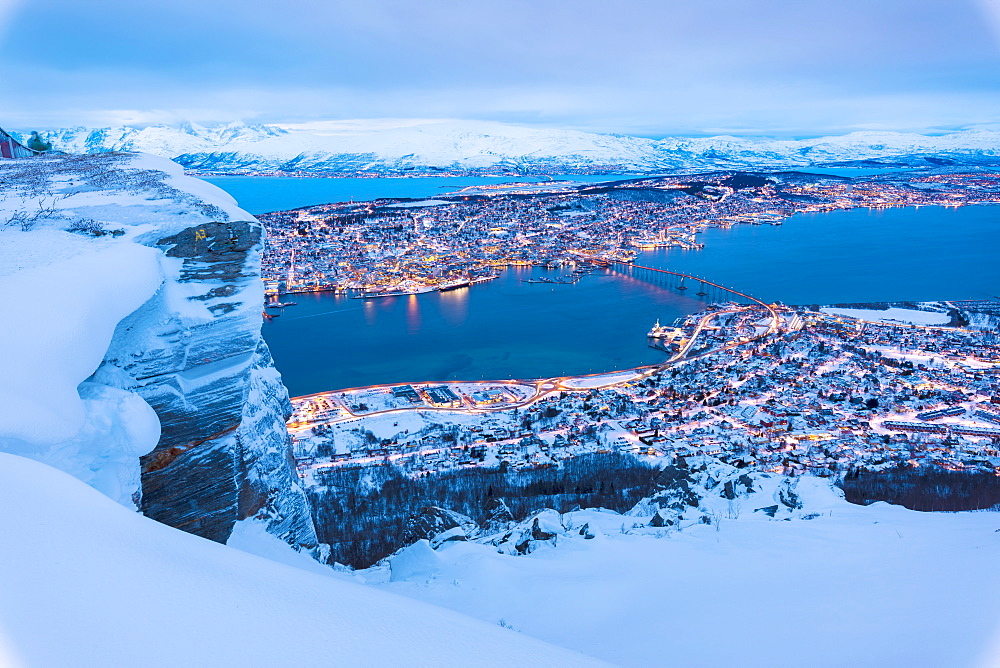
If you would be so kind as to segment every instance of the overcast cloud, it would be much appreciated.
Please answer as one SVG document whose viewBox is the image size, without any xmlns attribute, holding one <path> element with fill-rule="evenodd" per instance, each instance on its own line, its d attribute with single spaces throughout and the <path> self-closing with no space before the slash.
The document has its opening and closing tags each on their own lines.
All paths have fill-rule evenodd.
<svg viewBox="0 0 1000 668">
<path fill-rule="evenodd" d="M 865 129 L 935 131 L 1000 122 L 1000 0 L 488 0 L 345 0 L 254 3 L 223 0 L 173 0 L 149 4 L 127 0 L 0 0 L 0 75 L 8 85 L 0 111 L 0 123 L 17 127 L 201 121 L 304 122 L 319 119 L 380 118 L 471 118 L 644 135 L 750 133 L 802 136 Z"/>
</svg>

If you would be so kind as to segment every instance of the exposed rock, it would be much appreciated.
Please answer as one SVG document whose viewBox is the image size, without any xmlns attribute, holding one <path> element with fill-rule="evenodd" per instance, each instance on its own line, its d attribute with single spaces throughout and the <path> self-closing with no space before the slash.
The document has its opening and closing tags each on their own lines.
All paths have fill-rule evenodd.
<svg viewBox="0 0 1000 668">
<path fill-rule="evenodd" d="M 776 504 L 771 506 L 763 507 L 755 509 L 754 512 L 762 512 L 768 516 L 774 518 L 779 508 L 779 504 Z"/>
<path fill-rule="evenodd" d="M 651 496 L 639 502 L 628 514 L 635 516 L 648 516 L 662 509 L 670 509 L 672 515 L 682 514 L 687 508 L 698 508 L 701 499 L 694 486 L 696 474 L 684 467 L 668 466 L 661 470 L 656 481 L 659 489 Z"/>
<path fill-rule="evenodd" d="M 407 543 L 413 543 L 420 540 L 428 540 L 433 547 L 438 547 L 445 542 L 460 540 L 467 540 L 478 533 L 478 528 L 474 521 L 466 516 L 451 510 L 435 506 L 425 506 L 419 513 L 408 520 L 404 534 L 404 538 Z"/>
<path fill-rule="evenodd" d="M 508 531 L 516 522 L 513 515 L 505 501 L 501 498 L 496 498 L 486 507 L 487 516 L 482 526 L 484 535 L 492 535 Z"/>
<path fill-rule="evenodd" d="M 775 498 L 778 502 L 791 510 L 797 510 L 802 508 L 802 502 L 795 490 L 797 480 L 792 478 L 788 478 L 783 480 L 776 491 Z"/>
<path fill-rule="evenodd" d="M 675 518 L 671 516 L 662 509 L 656 511 L 650 521 L 649 526 L 660 528 L 665 527 L 674 526 L 676 523 Z"/>
<path fill-rule="evenodd" d="M 181 167 L 167 160 L 139 154 L 107 154 L 12 162 L 5 171 L 18 197 L 51 203 L 32 229 L 52 232 L 97 231 L 79 235 L 93 244 L 135 244 L 157 250 L 163 281 L 153 297 L 119 322 L 102 362 L 87 382 L 137 394 L 154 410 L 162 429 L 154 449 L 141 457 L 141 509 L 147 515 L 169 525 L 224 543 L 235 521 L 252 516 L 264 520 L 270 532 L 321 557 L 306 499 L 294 470 L 285 420 L 290 413 L 289 399 L 260 334 L 263 291 L 259 274 L 264 228 L 222 191 L 201 181 L 184 176 Z"/>
<path fill-rule="evenodd" d="M 535 514 L 517 525 L 504 535 L 497 543 L 498 551 L 516 555 L 526 555 L 546 544 L 555 545 L 558 537 L 566 534 L 566 529 L 559 513 L 551 509 L 545 509 Z"/>
</svg>

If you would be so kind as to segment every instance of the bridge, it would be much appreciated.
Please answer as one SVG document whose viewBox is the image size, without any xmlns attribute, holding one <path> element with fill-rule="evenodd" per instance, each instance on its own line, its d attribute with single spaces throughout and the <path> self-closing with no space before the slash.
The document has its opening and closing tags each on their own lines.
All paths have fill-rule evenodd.
<svg viewBox="0 0 1000 668">
<path fill-rule="evenodd" d="M 0 157 L 5 158 L 23 158 L 35 156 L 40 154 L 40 152 L 26 147 L 19 142 L 11 135 L 0 128 Z"/>
<path fill-rule="evenodd" d="M 624 275 L 673 289 L 692 298 L 709 303 L 728 301 L 750 305 L 754 304 L 764 307 L 775 316 L 777 315 L 772 306 L 750 295 L 709 280 L 685 273 L 638 265 L 628 262 L 613 261 L 608 266 Z"/>
</svg>

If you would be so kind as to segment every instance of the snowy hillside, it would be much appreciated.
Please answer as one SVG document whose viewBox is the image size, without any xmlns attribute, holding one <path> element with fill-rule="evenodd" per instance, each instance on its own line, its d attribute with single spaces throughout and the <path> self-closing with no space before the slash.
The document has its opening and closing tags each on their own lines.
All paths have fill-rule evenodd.
<svg viewBox="0 0 1000 668">
<path fill-rule="evenodd" d="M 692 170 L 716 168 L 771 169 L 869 161 L 918 165 L 1000 163 L 1000 131 L 971 130 L 936 136 L 889 132 L 857 132 L 842 136 L 792 140 L 749 137 L 667 138 L 661 140 L 554 129 L 534 128 L 484 121 L 333 121 L 294 125 L 249 125 L 238 123 L 210 126 L 187 123 L 177 126 L 54 129 L 49 131 L 55 147 L 68 152 L 143 151 L 171 158 L 192 169 L 223 172 L 258 171 L 291 171 L 325 173 L 401 173 L 441 170 L 526 172 L 606 170 L 631 171 Z"/>
<path fill-rule="evenodd" d="M 597 666 L 597 661 L 469 617 L 355 584 L 345 576 L 323 575 L 277 563 L 171 529 L 129 511 L 67 475 L 45 465 L 0 452 L 0 523 L 3 533 L 0 568 L 0 666 L 32 668 L 63 666 L 464 666 Z"/>
<path fill-rule="evenodd" d="M 755 492 L 745 496 L 704 498 L 682 518 L 672 515 L 651 521 L 652 505 L 643 504 L 627 516 L 600 510 L 539 513 L 539 523 L 525 522 L 511 532 L 529 554 L 512 557 L 511 542 L 463 541 L 447 537 L 417 543 L 363 574 L 371 585 L 491 621 L 501 620 L 512 629 L 624 666 L 745 666 L 749 668 L 871 666 L 983 668 L 1000 666 L 1000 583 L 991 573 L 1000 556 L 1000 516 L 993 512 L 921 513 L 879 502 L 867 507 L 846 503 L 826 479 L 753 474 Z"/>
</svg>

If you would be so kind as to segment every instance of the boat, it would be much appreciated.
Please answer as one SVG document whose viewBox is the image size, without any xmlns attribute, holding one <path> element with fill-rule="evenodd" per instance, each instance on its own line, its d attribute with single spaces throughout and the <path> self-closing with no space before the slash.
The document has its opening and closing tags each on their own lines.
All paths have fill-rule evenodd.
<svg viewBox="0 0 1000 668">
<path fill-rule="evenodd" d="M 668 336 L 670 332 L 669 332 L 668 328 L 660 324 L 658 318 L 654 325 L 647 335 L 647 337 L 652 338 L 664 338 Z"/>
<path fill-rule="evenodd" d="M 265 308 L 282 308 L 297 305 L 297 302 L 271 302 L 265 304 Z"/>
</svg>

